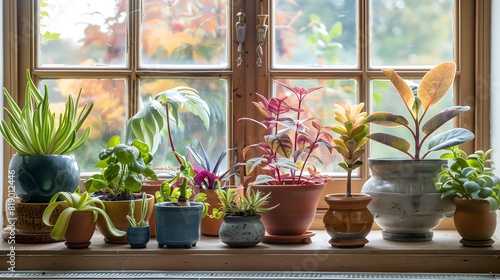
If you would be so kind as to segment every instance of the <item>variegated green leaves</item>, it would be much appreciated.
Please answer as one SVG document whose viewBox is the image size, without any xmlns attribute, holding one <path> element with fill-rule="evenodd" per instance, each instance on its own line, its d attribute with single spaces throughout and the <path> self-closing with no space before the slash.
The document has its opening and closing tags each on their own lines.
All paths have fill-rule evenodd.
<svg viewBox="0 0 500 280">
<path fill-rule="evenodd" d="M 385 74 L 397 90 L 411 117 L 411 122 L 403 116 L 394 114 L 389 112 L 376 112 L 370 115 L 366 119 L 366 123 L 373 123 L 388 127 L 402 126 L 409 130 L 413 138 L 414 149 L 414 153 L 409 152 L 411 145 L 409 141 L 398 136 L 385 133 L 374 133 L 368 136 L 371 139 L 396 149 L 415 159 L 425 158 L 430 152 L 446 148 L 472 140 L 474 137 L 473 133 L 465 129 L 457 128 L 444 132 L 432 138 L 429 142 L 428 151 L 422 157 L 421 152 L 424 143 L 430 135 L 443 125 L 463 112 L 469 110 L 469 106 L 454 106 L 446 109 L 431 117 L 424 124 L 424 119 L 429 109 L 438 103 L 445 95 L 451 87 L 455 78 L 456 65 L 452 62 L 446 62 L 436 66 L 425 74 L 417 90 L 416 95 L 404 80 L 393 70 L 384 70 Z"/>
<path fill-rule="evenodd" d="M 500 208 L 500 178 L 494 175 L 491 168 L 484 166 L 492 161 L 488 159 L 491 150 L 484 152 L 478 149 L 474 154 L 468 155 L 456 146 L 452 146 L 446 153 L 441 156 L 442 159 L 450 159 L 452 163 L 443 165 L 436 184 L 438 191 L 442 193 L 442 197 L 455 197 L 464 199 L 483 200 L 487 200 L 490 206 L 490 211 L 494 212 Z"/>
<path fill-rule="evenodd" d="M 26 73 L 28 81 L 25 96 L 25 104 L 22 109 L 17 105 L 5 88 L 4 94 L 11 110 L 5 109 L 5 111 L 10 120 L 10 124 L 2 120 L 0 131 L 5 140 L 15 149 L 18 154 L 25 155 L 70 154 L 82 146 L 90 136 L 90 125 L 86 128 L 82 135 L 77 135 L 81 127 L 93 108 L 93 104 L 85 105 L 82 110 L 78 113 L 78 105 L 81 94 L 81 89 L 78 94 L 77 98 L 74 102 L 70 94 L 66 103 L 64 113 L 59 115 L 59 120 L 57 123 L 55 114 L 51 112 L 49 105 L 49 95 L 47 86 L 45 86 L 45 94 L 43 95 L 38 91 L 31 78 L 28 69 Z"/>
</svg>

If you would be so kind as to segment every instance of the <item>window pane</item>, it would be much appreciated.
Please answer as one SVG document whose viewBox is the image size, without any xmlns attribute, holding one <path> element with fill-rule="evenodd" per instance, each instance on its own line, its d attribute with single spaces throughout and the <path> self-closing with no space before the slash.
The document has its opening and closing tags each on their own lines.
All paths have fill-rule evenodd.
<svg viewBox="0 0 500 280">
<path fill-rule="evenodd" d="M 226 0 L 203 1 L 203 2 L 184 0 L 169 1 L 161 0 L 142 0 L 143 14 L 141 29 L 141 66 L 149 66 L 170 68 L 195 66 L 226 68 L 228 64 L 228 47 L 229 43 L 227 29 L 232 30 L 228 26 L 228 9 Z"/>
<path fill-rule="evenodd" d="M 371 66 L 379 67 L 394 66 L 425 66 L 434 65 L 446 61 L 453 61 L 454 55 L 454 6 L 455 0 L 372 0 L 370 5 L 371 43 Z"/>
<path fill-rule="evenodd" d="M 330 79 L 326 80 L 304 79 L 278 79 L 279 82 L 307 89 L 320 86 L 324 86 L 323 88 L 312 92 L 306 96 L 301 108 L 305 111 L 301 113 L 300 119 L 315 118 L 314 121 L 319 123 L 324 126 L 330 126 L 336 123 L 333 112 L 334 108 L 333 104 L 343 105 L 346 103 L 354 104 L 358 102 L 357 93 L 357 82 L 353 79 Z M 319 170 L 323 172 L 345 172 L 337 165 L 343 158 L 333 149 L 331 154 L 327 148 L 321 145 L 320 150 L 315 153 L 320 159 L 323 165 L 313 159 L 310 163 L 314 163 Z M 274 83 L 274 88 L 275 96 L 282 97 L 287 97 L 287 102 L 294 107 L 298 107 L 298 103 L 294 93 L 280 85 Z M 307 122 L 310 135 L 314 136 L 316 130 L 312 127 L 311 122 Z M 290 113 L 289 117 L 297 119 L 295 113 Z M 332 136 L 335 133 L 331 132 Z"/>
<path fill-rule="evenodd" d="M 98 155 L 100 150 L 105 148 L 110 137 L 114 135 L 120 135 L 123 139 L 125 122 L 127 115 L 127 106 L 126 81 L 122 79 L 44 79 L 40 83 L 41 85 L 46 84 L 49 90 L 51 106 L 51 110 L 56 113 L 56 117 L 60 113 L 64 112 L 65 104 L 70 94 L 76 98 L 80 89 L 82 89 L 79 111 L 84 104 L 94 103 L 94 108 L 82 127 L 85 128 L 89 125 L 91 126 L 91 134 L 87 143 L 75 152 L 76 157 L 80 166 L 81 172 L 93 172 L 98 170 L 94 166 L 99 160 Z"/>
<path fill-rule="evenodd" d="M 404 116 L 409 121 L 411 129 L 414 129 L 413 121 L 400 96 L 392 84 L 387 80 L 371 80 L 372 96 L 372 103 L 373 105 L 372 112 L 385 111 Z M 410 143 L 410 154 L 415 154 L 415 145 L 411 134 L 408 129 L 402 127 L 384 127 L 379 125 L 371 124 L 370 133 L 380 132 L 392 134 L 403 138 Z M 369 141 L 371 144 L 371 157 L 375 158 L 386 157 L 408 157 L 404 153 L 392 148 L 374 141 Z M 423 120 L 422 125 L 433 116 L 447 108 L 453 106 L 453 94 L 449 91 L 434 107 L 430 108 Z M 431 134 L 430 138 L 442 132 L 453 128 L 453 121 L 449 121 L 433 133 Z M 421 156 L 428 151 L 428 138 L 422 148 Z M 439 158 L 441 152 L 433 152 L 427 157 L 432 158 Z M 410 82 L 417 84 L 421 81 L 418 80 L 410 80 Z"/>
<path fill-rule="evenodd" d="M 40 0 L 38 25 L 40 29 L 38 51 L 39 57 L 38 66 L 126 66 L 127 21 L 127 0 L 84 0 L 74 1 Z"/>
<path fill-rule="evenodd" d="M 199 139 L 209 155 L 212 163 L 215 163 L 218 157 L 223 151 L 227 149 L 228 138 L 227 133 L 227 113 L 228 81 L 223 79 L 150 79 L 142 79 L 140 84 L 141 98 L 143 103 L 147 103 L 149 99 L 161 92 L 179 86 L 188 86 L 197 90 L 201 98 L 207 102 L 211 112 L 209 130 L 206 129 L 202 121 L 197 117 L 184 109 L 180 109 L 180 120 L 178 126 L 172 125 L 172 135 L 175 146 L 177 152 L 187 157 L 187 152 L 186 145 L 192 145 L 197 148 Z M 178 166 L 173 155 L 168 138 L 166 127 L 162 134 L 162 139 L 159 147 L 154 156 L 153 164 L 154 168 L 163 167 Z M 227 165 L 225 161 L 219 170 L 225 170 Z"/>
<path fill-rule="evenodd" d="M 298 0 L 294 1 L 276 0 L 273 7 L 273 37 L 272 48 L 273 68 L 331 67 L 340 66 L 354 67 L 358 65 L 357 57 L 357 37 L 358 33 L 357 18 L 357 1 L 333 0 Z"/>
</svg>

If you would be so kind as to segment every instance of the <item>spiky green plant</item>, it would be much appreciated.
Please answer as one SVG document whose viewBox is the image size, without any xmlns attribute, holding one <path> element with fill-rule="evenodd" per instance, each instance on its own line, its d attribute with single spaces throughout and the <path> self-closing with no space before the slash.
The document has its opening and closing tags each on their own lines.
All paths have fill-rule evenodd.
<svg viewBox="0 0 500 280">
<path fill-rule="evenodd" d="M 54 210 L 60 205 L 65 207 L 57 219 L 49 236 L 57 241 L 63 238 L 67 230 L 72 214 L 78 211 L 89 211 L 93 212 L 95 222 L 100 214 L 104 219 L 108 231 L 114 236 L 125 236 L 125 232 L 117 229 L 105 211 L 104 203 L 98 198 L 90 195 L 88 192 L 80 193 L 80 189 L 79 186 L 74 193 L 66 192 L 58 192 L 52 197 L 47 207 L 42 214 L 42 219 L 45 224 L 51 227 L 50 218 Z"/>
<path fill-rule="evenodd" d="M 27 69 L 26 74 L 28 80 L 25 93 L 25 103 L 22 109 L 18 106 L 12 97 L 4 87 L 3 91 L 9 105 L 10 109 L 5 108 L 5 112 L 9 119 L 9 124 L 2 119 L 0 131 L 5 140 L 14 148 L 19 155 L 37 155 L 60 154 L 70 154 L 82 146 L 90 136 L 90 126 L 87 127 L 81 136 L 77 135 L 84 122 L 90 113 L 93 107 L 93 103 L 85 105 L 78 114 L 78 105 L 82 91 L 81 88 L 75 101 L 70 94 L 66 103 L 64 113 L 59 115 L 59 119 L 56 123 L 56 115 L 51 110 L 49 106 L 49 94 L 47 85 L 44 86 L 45 94 L 41 94 L 33 82 Z"/>
</svg>

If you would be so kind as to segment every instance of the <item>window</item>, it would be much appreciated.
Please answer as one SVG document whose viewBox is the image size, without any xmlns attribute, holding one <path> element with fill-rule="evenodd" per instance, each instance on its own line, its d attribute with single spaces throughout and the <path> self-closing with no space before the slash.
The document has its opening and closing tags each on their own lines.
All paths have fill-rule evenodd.
<svg viewBox="0 0 500 280">
<path fill-rule="evenodd" d="M 224 0 L 199 1 L 177 0 L 91 0 L 82 1 L 39 0 L 35 1 L 6 1 L 4 12 L 7 20 L 5 50 L 15 60 L 5 60 L 5 87 L 22 99 L 25 83 L 24 70 L 29 68 L 36 81 L 49 85 L 54 103 L 60 97 L 83 88 L 85 96 L 97 104 L 89 123 L 93 128 L 92 141 L 79 152 L 84 171 L 92 171 L 96 153 L 113 134 L 123 135 L 124 123 L 151 96 L 179 84 L 195 87 L 211 106 L 212 113 L 209 134 L 202 125 L 193 125 L 188 115 L 176 136 L 192 136 L 184 143 L 195 142 L 198 137 L 209 150 L 222 150 L 228 147 L 238 147 L 240 157 L 243 146 L 260 141 L 263 132 L 249 122 L 238 122 L 239 118 L 246 116 L 258 118 L 258 113 L 252 104 L 256 92 L 266 95 L 286 93 L 272 83 L 276 80 L 303 87 L 325 86 L 308 106 L 315 109 L 323 125 L 330 125 L 333 102 L 365 102 L 369 111 L 392 105 L 391 89 L 380 69 L 395 68 L 404 78 L 418 81 L 431 66 L 446 60 L 456 61 L 458 70 L 453 93 L 446 102 L 472 106 L 472 110 L 457 121 L 456 125 L 464 126 L 476 133 L 476 139 L 464 147 L 470 151 L 476 146 L 489 146 L 489 123 L 477 126 L 478 120 L 488 120 L 489 116 L 482 103 L 476 103 L 476 94 L 482 93 L 488 84 L 475 69 L 486 69 L 489 65 L 489 55 L 477 55 L 485 49 L 483 41 L 475 42 L 485 27 L 481 21 L 486 11 L 481 9 L 483 1 L 447 0 L 336 0 L 332 1 L 320 0 L 264 0 L 260 1 Z M 241 65 L 237 66 L 238 48 L 235 31 L 239 10 L 245 13 L 246 33 Z M 258 67 L 256 27 L 259 23 L 258 14 L 268 14 L 269 18 L 261 23 L 269 26 L 268 35 L 262 46 L 262 65 Z M 342 191 L 343 175 L 336 167 L 336 156 L 332 153 L 324 170 L 334 172 L 337 179 L 327 187 L 326 193 Z M 370 175 L 366 165 L 358 171 L 353 190 L 359 191 L 363 182 Z M 168 148 L 165 144 L 156 154 L 156 166 L 168 165 Z M 370 156 L 379 156 L 380 147 L 370 146 Z M 5 147 L 4 166 L 8 166 L 10 147 Z M 16 39 L 20 46 L 11 44 Z M 327 206 L 321 202 L 320 209 Z"/>
</svg>

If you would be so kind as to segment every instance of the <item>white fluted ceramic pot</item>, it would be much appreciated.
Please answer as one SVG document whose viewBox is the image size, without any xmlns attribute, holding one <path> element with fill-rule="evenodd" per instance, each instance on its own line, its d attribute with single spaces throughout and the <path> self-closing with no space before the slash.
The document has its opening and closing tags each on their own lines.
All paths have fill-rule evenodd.
<svg viewBox="0 0 500 280">
<path fill-rule="evenodd" d="M 443 218 L 452 216 L 455 208 L 451 200 L 443 200 L 435 187 L 436 176 L 440 171 L 441 165 L 447 161 L 428 159 L 422 160 L 400 159 L 369 159 L 369 165 L 372 175 L 363 186 L 362 193 L 370 194 L 373 199 L 368 208 L 374 216 L 376 222 L 383 230 L 383 238 L 387 240 L 400 241 L 431 241 L 433 236 L 432 229 L 436 228 Z"/>
</svg>

